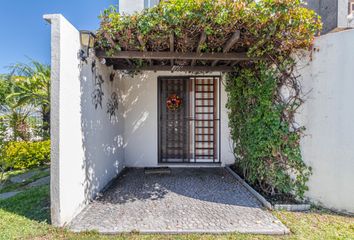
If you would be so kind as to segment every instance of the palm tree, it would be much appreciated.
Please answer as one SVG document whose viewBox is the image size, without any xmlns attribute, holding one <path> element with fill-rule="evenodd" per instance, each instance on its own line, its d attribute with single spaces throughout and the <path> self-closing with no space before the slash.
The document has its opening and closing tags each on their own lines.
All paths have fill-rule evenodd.
<svg viewBox="0 0 354 240">
<path fill-rule="evenodd" d="M 15 101 L 17 105 L 16 107 L 21 107 L 31 105 L 39 110 L 42 118 L 42 137 L 45 139 L 49 138 L 50 124 L 50 79 L 51 69 L 49 65 L 42 64 L 36 61 L 32 60 L 29 64 L 18 63 L 10 67 L 12 71 L 11 78 L 13 85 L 12 93 L 7 96 L 6 99 Z"/>
<path fill-rule="evenodd" d="M 7 127 L 5 128 L 9 131 L 1 131 L 1 134 L 5 134 L 1 140 L 4 140 L 4 136 L 8 135 L 6 138 L 10 139 L 14 141 L 21 140 L 29 140 L 30 136 L 29 133 L 28 128 L 27 118 L 31 110 L 30 106 L 26 105 L 19 105 L 16 98 L 8 98 L 8 96 L 14 92 L 16 88 L 11 80 L 11 75 L 2 75 L 0 78 L 0 124 Z"/>
</svg>

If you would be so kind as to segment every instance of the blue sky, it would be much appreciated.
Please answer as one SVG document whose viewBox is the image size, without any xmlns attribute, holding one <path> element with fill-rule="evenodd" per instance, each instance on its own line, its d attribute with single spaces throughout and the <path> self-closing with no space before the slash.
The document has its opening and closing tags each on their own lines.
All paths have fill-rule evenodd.
<svg viewBox="0 0 354 240">
<path fill-rule="evenodd" d="M 1 0 L 0 7 L 0 73 L 5 73 L 9 71 L 5 67 L 17 62 L 27 62 L 29 57 L 44 63 L 50 64 L 50 25 L 43 20 L 42 15 L 49 13 L 62 13 L 77 29 L 96 30 L 99 26 L 99 21 L 98 17 L 100 12 L 112 5 L 116 5 L 119 0 Z"/>
</svg>

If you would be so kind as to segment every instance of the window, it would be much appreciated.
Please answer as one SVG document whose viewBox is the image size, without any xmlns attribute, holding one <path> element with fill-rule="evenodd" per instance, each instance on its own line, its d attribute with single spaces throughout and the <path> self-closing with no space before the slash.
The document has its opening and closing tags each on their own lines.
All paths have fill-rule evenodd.
<svg viewBox="0 0 354 240">
<path fill-rule="evenodd" d="M 349 15 L 353 14 L 354 12 L 354 2 L 350 2 L 349 5 Z"/>
</svg>

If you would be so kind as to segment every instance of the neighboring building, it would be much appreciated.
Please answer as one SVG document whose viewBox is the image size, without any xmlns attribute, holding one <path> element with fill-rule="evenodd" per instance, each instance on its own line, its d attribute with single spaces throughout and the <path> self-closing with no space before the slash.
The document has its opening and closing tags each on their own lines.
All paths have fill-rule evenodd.
<svg viewBox="0 0 354 240">
<path fill-rule="evenodd" d="M 349 0 L 348 7 L 348 15 L 352 15 L 354 12 L 354 0 Z"/>
<path fill-rule="evenodd" d="M 227 110 L 225 106 L 227 95 L 222 82 L 224 78 L 222 72 L 214 72 L 207 74 L 179 72 L 177 67 L 174 72 L 161 70 L 147 71 L 135 76 L 121 74 L 91 54 L 86 64 L 78 59 L 77 54 L 80 49 L 80 32 L 61 15 L 45 15 L 44 18 L 52 24 L 52 98 L 51 105 L 52 112 L 51 132 L 52 136 L 51 195 L 51 211 L 53 224 L 61 226 L 68 222 L 114 178 L 126 167 L 196 166 L 201 167 L 217 166 L 222 167 L 234 163 L 233 145 L 229 135 Z M 354 127 L 352 123 L 354 116 L 354 109 L 347 104 L 354 102 L 352 72 L 352 64 L 354 63 L 353 30 L 323 35 L 314 42 L 317 50 L 311 54 L 312 61 L 300 64 L 304 90 L 308 99 L 297 119 L 307 128 L 307 135 L 302 141 L 302 151 L 305 162 L 313 168 L 313 175 L 310 179 L 307 196 L 313 201 L 329 208 L 345 212 L 354 212 L 353 170 L 354 166 Z M 119 4 L 120 11 L 128 13 L 143 9 L 148 4 L 154 4 L 143 0 L 125 1 L 121 0 Z M 335 18 L 328 16 L 324 18 L 327 32 L 339 26 L 339 11 L 335 10 Z M 168 106 L 170 101 L 176 101 L 180 97 L 184 102 L 181 113 L 166 111 L 166 107 L 179 107 L 174 105 Z M 314 3 L 310 5 L 323 15 L 329 9 Z M 168 118 L 181 124 L 177 127 L 169 125 Z M 178 138 L 169 138 L 169 131 L 175 132 Z M 168 90 L 167 86 L 174 89 L 174 94 Z M 320 1 L 322 5 L 332 1 Z"/>
<path fill-rule="evenodd" d="M 131 0 L 127 1 L 123 0 L 119 0 L 118 3 L 119 8 L 120 12 L 128 14 L 131 14 L 137 11 L 143 10 L 145 8 L 149 8 L 159 3 L 159 0 Z"/>
<path fill-rule="evenodd" d="M 350 23 L 348 21 L 348 1 L 349 1 L 349 5 L 352 0 L 310 0 L 306 0 L 308 8 L 312 9 L 321 16 L 323 24 L 323 29 L 322 33 L 324 34 L 334 30 L 339 29 L 350 27 Z"/>
</svg>

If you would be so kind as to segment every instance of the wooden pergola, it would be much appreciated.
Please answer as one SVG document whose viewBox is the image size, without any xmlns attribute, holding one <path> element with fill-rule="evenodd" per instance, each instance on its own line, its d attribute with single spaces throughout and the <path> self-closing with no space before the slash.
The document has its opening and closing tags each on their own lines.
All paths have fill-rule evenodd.
<svg viewBox="0 0 354 240">
<path fill-rule="evenodd" d="M 210 53 L 202 52 L 202 47 L 207 40 L 207 36 L 205 32 L 202 32 L 194 52 L 175 52 L 175 38 L 174 34 L 170 34 L 169 39 L 169 45 L 170 51 L 147 51 L 145 45 L 141 37 L 137 36 L 142 51 L 123 50 L 108 54 L 107 52 L 101 49 L 96 49 L 96 57 L 106 59 L 106 65 L 113 66 L 115 70 L 130 70 L 153 71 L 174 71 L 197 72 L 209 72 L 213 71 L 224 72 L 232 72 L 235 65 L 242 61 L 253 61 L 258 59 L 248 57 L 246 49 L 235 51 L 230 51 L 240 38 L 240 31 L 235 31 L 222 47 L 222 52 Z"/>
</svg>

